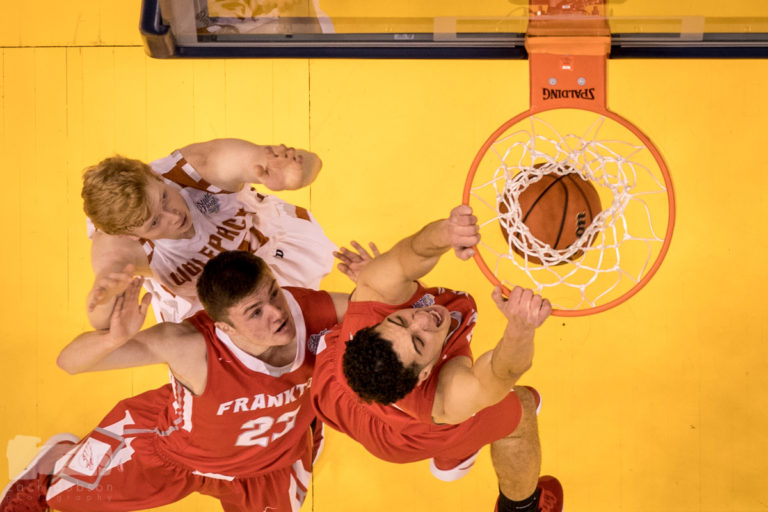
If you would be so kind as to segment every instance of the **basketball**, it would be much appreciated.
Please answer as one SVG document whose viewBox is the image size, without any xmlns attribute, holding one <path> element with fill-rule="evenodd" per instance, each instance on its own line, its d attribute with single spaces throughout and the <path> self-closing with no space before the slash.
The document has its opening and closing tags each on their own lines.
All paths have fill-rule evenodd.
<svg viewBox="0 0 768 512">
<path fill-rule="evenodd" d="M 556 251 L 563 251 L 581 237 L 594 218 L 602 209 L 598 193 L 593 184 L 580 176 L 577 172 L 572 171 L 562 175 L 554 172 L 547 173 L 520 192 L 518 200 L 522 215 L 522 221 L 528 228 L 533 236 Z M 509 211 L 505 200 L 499 200 L 499 212 L 503 214 Z M 528 260 L 537 264 L 542 264 L 541 260 L 529 253 Z M 510 233 L 502 224 L 502 232 L 508 244 Z M 520 256 L 525 256 L 514 244 L 510 244 L 513 250 Z M 582 255 L 581 250 L 569 259 L 574 260 Z M 523 241 L 519 233 L 512 233 L 519 240 Z M 508 193 L 504 196 L 509 200 Z"/>
</svg>

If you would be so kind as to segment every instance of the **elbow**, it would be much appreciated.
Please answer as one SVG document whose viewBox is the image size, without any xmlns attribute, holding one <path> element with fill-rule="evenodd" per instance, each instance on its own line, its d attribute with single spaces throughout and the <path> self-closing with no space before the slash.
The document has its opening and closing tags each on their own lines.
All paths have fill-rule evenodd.
<svg viewBox="0 0 768 512">
<path fill-rule="evenodd" d="M 74 375 L 82 372 L 77 368 L 67 360 L 66 356 L 62 352 L 58 357 L 56 363 L 58 367 L 66 372 L 71 375 Z"/>
</svg>

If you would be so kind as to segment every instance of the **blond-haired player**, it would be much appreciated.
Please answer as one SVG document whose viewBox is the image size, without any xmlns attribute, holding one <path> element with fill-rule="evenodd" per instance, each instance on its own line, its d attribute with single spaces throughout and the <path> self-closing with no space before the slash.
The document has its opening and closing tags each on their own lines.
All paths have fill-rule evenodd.
<svg viewBox="0 0 768 512">
<path fill-rule="evenodd" d="M 283 146 L 258 145 L 241 139 L 218 139 L 189 145 L 150 163 L 118 156 L 108 158 L 85 171 L 82 192 L 85 211 L 92 225 L 92 262 L 95 278 L 87 300 L 88 319 L 95 328 L 106 328 L 116 297 L 123 292 L 132 275 L 146 275 L 145 287 L 152 292 L 154 310 L 159 321 L 181 321 L 201 309 L 195 290 L 196 280 L 208 260 L 224 250 L 245 250 L 258 255 L 267 262 L 280 285 L 315 288 L 332 267 L 335 247 L 308 211 L 271 196 L 261 194 L 248 184 L 260 184 L 273 191 L 298 189 L 313 183 L 323 165 L 316 153 Z"/>
</svg>

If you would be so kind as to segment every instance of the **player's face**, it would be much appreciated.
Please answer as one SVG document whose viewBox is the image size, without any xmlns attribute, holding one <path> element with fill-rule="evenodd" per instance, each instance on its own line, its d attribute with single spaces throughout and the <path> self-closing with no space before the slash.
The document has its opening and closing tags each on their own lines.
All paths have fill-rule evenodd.
<svg viewBox="0 0 768 512">
<path fill-rule="evenodd" d="M 130 230 L 129 234 L 147 239 L 178 239 L 191 238 L 194 234 L 194 228 L 190 212 L 185 201 L 177 189 L 159 180 L 151 179 L 147 186 L 146 191 L 151 212 L 150 216 L 144 224 Z"/>
<path fill-rule="evenodd" d="M 310 184 L 316 177 L 323 165 L 320 159 L 315 153 L 288 147 L 282 144 L 278 146 L 265 146 L 267 164 L 259 170 L 259 178 L 266 187 L 273 191 L 286 190 L 294 190 Z"/>
<path fill-rule="evenodd" d="M 449 333 L 451 322 L 449 311 L 445 307 L 438 305 L 433 305 L 428 307 L 404 309 L 393 313 L 386 317 L 379 325 L 376 330 L 382 337 L 392 342 L 394 349 L 404 366 L 408 366 L 415 362 L 418 367 L 430 369 L 438 360 Z"/>
<path fill-rule="evenodd" d="M 284 348 L 295 347 L 296 331 L 294 320 L 290 312 L 287 300 L 283 292 L 272 275 L 267 272 L 252 293 L 230 308 L 228 312 L 229 324 L 234 331 L 233 340 L 244 350 L 254 356 L 265 356 L 265 360 L 269 359 L 269 351 L 282 353 L 286 351 L 290 357 L 294 355 L 288 350 L 280 350 Z"/>
</svg>

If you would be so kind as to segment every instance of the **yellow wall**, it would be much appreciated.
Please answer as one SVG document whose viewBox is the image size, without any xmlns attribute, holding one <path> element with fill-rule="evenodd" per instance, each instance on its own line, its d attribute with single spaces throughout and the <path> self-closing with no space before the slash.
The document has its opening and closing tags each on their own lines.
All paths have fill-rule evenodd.
<svg viewBox="0 0 768 512">
<path fill-rule="evenodd" d="M 0 55 L 0 174 L 5 184 L 0 208 L 3 272 L 0 281 L 0 390 L 0 447 L 9 457 L 0 459 L 0 484 L 34 452 L 32 436 L 44 439 L 62 430 L 86 434 L 119 399 L 165 383 L 166 372 L 162 367 L 69 377 L 55 366 L 56 353 L 87 325 L 82 303 L 91 282 L 89 251 L 79 194 L 81 168 L 115 152 L 149 160 L 190 142 L 217 137 L 240 137 L 263 143 L 280 142 L 309 147 L 324 157 L 324 172 L 311 189 L 284 196 L 311 208 L 336 243 L 371 239 L 385 247 L 458 203 L 469 163 L 485 137 L 506 119 L 527 108 L 527 63 L 502 61 L 262 60 L 158 61 L 145 57 L 137 34 L 138 2 L 4 2 Z M 629 302 L 604 314 L 574 319 L 553 318 L 540 330 L 534 367 L 524 380 L 543 391 L 544 405 L 540 419 L 545 472 L 557 475 L 565 485 L 567 510 L 572 512 L 659 511 L 763 511 L 768 501 L 766 371 L 767 352 L 763 289 L 768 280 L 763 259 L 768 248 L 764 125 L 768 116 L 767 61 L 610 61 L 609 66 L 609 105 L 648 133 L 663 152 L 673 175 L 678 201 L 677 231 L 667 260 L 647 288 Z M 426 463 L 398 466 L 379 462 L 342 436 L 331 433 L 315 475 L 315 490 L 303 509 L 324 512 L 407 510 L 492 510 L 496 484 L 486 450 L 467 478 L 448 485 L 430 477 Z M 473 345 L 477 354 L 493 346 L 504 325 L 489 298 L 491 289 L 474 264 L 447 257 L 426 281 L 471 291 L 479 300 L 480 318 Z M 218 510 L 214 500 L 196 495 L 163 511 Z M 346 280 L 335 272 L 326 281 L 327 288 L 349 290 Z"/>
</svg>

